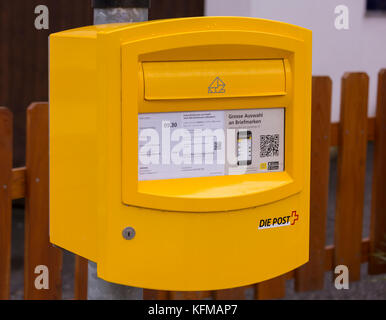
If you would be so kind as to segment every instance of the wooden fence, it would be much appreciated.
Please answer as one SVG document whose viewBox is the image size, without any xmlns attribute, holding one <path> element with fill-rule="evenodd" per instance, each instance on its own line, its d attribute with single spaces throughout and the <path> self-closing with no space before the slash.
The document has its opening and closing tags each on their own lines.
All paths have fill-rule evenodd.
<svg viewBox="0 0 386 320">
<path fill-rule="evenodd" d="M 368 273 L 373 274 L 386 273 L 386 265 L 376 258 L 375 252 L 386 249 L 382 247 L 386 229 L 386 69 L 382 69 L 378 77 L 378 93 L 376 118 L 367 118 L 368 85 L 369 79 L 365 73 L 346 73 L 342 80 L 341 103 L 341 115 L 339 123 L 330 123 L 332 81 L 329 77 L 313 77 L 312 108 L 311 191 L 310 261 L 305 265 L 282 276 L 260 283 L 246 287 L 217 291 L 193 292 L 176 292 L 145 290 L 145 299 L 244 299 L 246 289 L 252 289 L 256 299 L 269 299 L 285 297 L 285 280 L 295 278 L 295 291 L 322 290 L 325 272 L 333 270 L 336 265 L 343 264 L 348 266 L 350 271 L 350 281 L 360 280 L 360 263 L 369 262 Z M 49 242 L 48 233 L 48 103 L 33 103 L 27 110 L 27 131 L 26 168 L 12 168 L 13 115 L 7 108 L 0 108 L 0 299 L 10 299 L 10 274 L 12 203 L 13 199 L 25 198 L 26 208 L 25 212 L 24 299 L 62 299 L 62 254 L 61 249 L 53 247 Z M 326 222 L 330 156 L 330 146 L 338 146 L 338 172 L 335 226 L 335 245 L 325 247 Z M 366 160 L 366 148 L 368 140 L 375 141 L 374 158 L 371 223 L 369 239 L 362 239 L 362 217 L 364 202 L 364 184 Z M 87 299 L 87 260 L 76 255 L 74 295 L 75 299 Z M 37 290 L 34 285 L 36 275 L 34 271 L 36 265 L 46 265 L 49 269 L 50 289 Z"/>
</svg>

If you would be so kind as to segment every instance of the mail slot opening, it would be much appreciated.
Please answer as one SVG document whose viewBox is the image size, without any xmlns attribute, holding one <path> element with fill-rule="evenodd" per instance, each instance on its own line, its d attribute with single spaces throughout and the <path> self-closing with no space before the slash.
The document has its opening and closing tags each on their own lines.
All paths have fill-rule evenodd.
<svg viewBox="0 0 386 320">
<path fill-rule="evenodd" d="M 144 92 L 145 100 L 191 99 L 214 98 L 267 96 L 283 95 L 286 94 L 286 88 L 285 65 L 283 59 L 262 59 L 258 60 L 233 60 L 199 61 L 145 62 L 142 64 L 144 77 Z"/>
</svg>

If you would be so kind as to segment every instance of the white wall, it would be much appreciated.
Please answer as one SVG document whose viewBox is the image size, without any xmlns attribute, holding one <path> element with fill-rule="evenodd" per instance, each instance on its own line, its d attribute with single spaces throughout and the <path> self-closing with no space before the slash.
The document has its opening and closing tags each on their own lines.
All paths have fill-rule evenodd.
<svg viewBox="0 0 386 320">
<path fill-rule="evenodd" d="M 369 107 L 369 115 L 374 117 L 376 101 L 377 73 L 382 68 L 386 68 L 386 15 L 370 16 L 365 14 L 365 0 L 206 0 L 206 15 L 225 16 L 248 16 L 276 20 L 286 22 L 307 28 L 313 31 L 313 75 L 329 75 L 333 81 L 333 102 L 332 121 L 339 121 L 340 87 L 340 83 L 343 73 L 349 71 L 362 71 L 367 72 L 370 78 Z M 336 15 L 334 11 L 335 7 L 341 4 L 346 5 L 349 9 L 349 30 L 337 30 L 334 24 Z"/>
</svg>

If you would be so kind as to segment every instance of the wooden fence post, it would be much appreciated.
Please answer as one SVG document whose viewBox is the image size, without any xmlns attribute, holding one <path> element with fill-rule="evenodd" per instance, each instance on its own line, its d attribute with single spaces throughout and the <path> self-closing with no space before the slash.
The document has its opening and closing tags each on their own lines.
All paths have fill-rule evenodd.
<svg viewBox="0 0 386 320">
<path fill-rule="evenodd" d="M 325 261 L 325 246 L 326 220 L 328 200 L 330 153 L 331 102 L 332 86 L 332 80 L 328 77 L 319 76 L 321 77 L 313 77 L 312 88 L 312 108 L 311 161 L 310 209 L 310 255 L 309 262 L 295 271 L 295 290 L 300 292 L 312 290 L 320 290 L 324 288 Z"/>
<path fill-rule="evenodd" d="M 6 108 L 0 107 L 0 300 L 5 300 L 10 298 L 10 283 L 11 251 L 11 240 L 12 218 L 12 196 L 11 198 L 12 187 L 11 183 L 12 179 L 12 162 L 13 140 L 13 117 L 11 112 Z"/>
<path fill-rule="evenodd" d="M 87 300 L 88 278 L 88 260 L 80 256 L 76 255 L 75 256 L 75 270 L 74 291 L 74 299 L 77 300 Z"/>
<path fill-rule="evenodd" d="M 158 290 L 154 290 L 144 289 L 144 300 L 168 300 L 170 297 L 170 292 L 168 291 Z"/>
<path fill-rule="evenodd" d="M 211 297 L 211 292 L 209 291 L 192 291 L 186 292 L 188 291 L 169 291 L 168 294 L 168 298 L 171 300 L 201 300 L 208 297 Z"/>
<path fill-rule="evenodd" d="M 243 300 L 246 298 L 245 295 L 246 294 L 245 291 L 248 287 L 239 287 L 237 288 L 229 289 L 214 291 L 213 293 L 215 301 L 216 300 Z"/>
<path fill-rule="evenodd" d="M 384 69 L 379 72 L 378 79 L 378 88 L 377 107 L 375 123 L 375 134 L 374 157 L 373 177 L 372 198 L 371 226 L 370 229 L 370 245 L 369 268 L 369 273 L 372 274 L 386 273 L 386 260 L 382 260 L 374 254 L 383 254 L 384 259 L 386 259 L 386 174 L 386 69 Z"/>
<path fill-rule="evenodd" d="M 25 236 L 24 299 L 61 299 L 62 295 L 61 277 L 62 261 L 62 254 L 61 249 L 53 247 L 49 241 L 49 134 L 48 103 L 35 103 L 30 105 L 27 111 L 27 133 L 26 156 L 26 195 Z M 49 289 L 44 289 L 38 290 L 35 286 L 35 279 L 40 274 L 35 274 L 35 268 L 40 265 L 48 266 L 49 274 Z"/>
<path fill-rule="evenodd" d="M 334 266 L 341 265 L 345 265 L 349 268 L 350 276 L 350 281 L 360 280 L 361 251 L 362 233 L 362 222 L 364 202 L 364 185 L 366 161 L 367 135 L 367 122 L 368 85 L 369 81 L 367 74 L 363 73 L 346 73 L 342 80 L 341 103 L 341 116 L 339 128 L 338 145 L 338 170 L 337 195 L 335 225 L 335 243 Z"/>
<path fill-rule="evenodd" d="M 278 277 L 258 283 L 255 287 L 255 299 L 261 300 L 265 300 L 283 298 L 285 295 L 285 282 L 286 278 L 285 275 L 283 275 Z"/>
</svg>

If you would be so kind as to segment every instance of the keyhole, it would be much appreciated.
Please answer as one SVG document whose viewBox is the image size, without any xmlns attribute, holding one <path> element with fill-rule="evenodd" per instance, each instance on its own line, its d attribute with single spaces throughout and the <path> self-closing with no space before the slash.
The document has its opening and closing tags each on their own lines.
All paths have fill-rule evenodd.
<svg viewBox="0 0 386 320">
<path fill-rule="evenodd" d="M 130 227 L 125 228 L 122 232 L 122 236 L 123 234 L 124 239 L 129 240 L 133 239 L 134 238 L 136 233 L 135 232 L 134 228 Z"/>
</svg>

